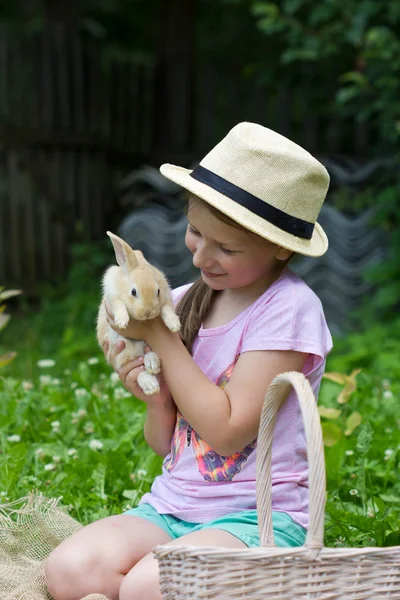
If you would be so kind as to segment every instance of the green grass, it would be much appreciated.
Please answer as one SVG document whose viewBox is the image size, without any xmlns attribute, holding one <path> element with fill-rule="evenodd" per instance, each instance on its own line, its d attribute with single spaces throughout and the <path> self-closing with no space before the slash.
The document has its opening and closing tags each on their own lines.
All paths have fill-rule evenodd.
<svg viewBox="0 0 400 600">
<path fill-rule="evenodd" d="M 73 267 L 66 283 L 44 289 L 39 304 L 34 310 L 22 296 L 14 306 L 13 318 L 1 335 L 0 351 L 17 350 L 18 357 L 0 371 L 0 502 L 13 501 L 35 490 L 49 497 L 62 498 L 62 503 L 70 508 L 71 515 L 84 524 L 101 517 L 122 512 L 128 506 L 134 506 L 160 471 L 161 461 L 147 446 L 143 438 L 144 404 L 127 394 L 106 363 L 97 346 L 94 330 L 98 302 L 100 298 L 99 278 L 109 255 L 82 246 L 75 250 Z M 323 413 L 322 422 L 325 439 L 328 488 L 326 515 L 326 544 L 333 546 L 400 545 L 400 488 L 399 467 L 400 445 L 400 415 L 398 410 L 400 395 L 400 319 L 394 319 L 388 326 L 376 325 L 337 342 L 328 360 L 327 371 L 349 375 L 354 369 L 362 369 L 354 379 L 356 388 L 343 404 L 337 403 L 344 386 L 325 379 L 321 388 L 319 405 L 333 410 Z M 40 366 L 43 359 L 54 361 L 54 366 Z"/>
</svg>

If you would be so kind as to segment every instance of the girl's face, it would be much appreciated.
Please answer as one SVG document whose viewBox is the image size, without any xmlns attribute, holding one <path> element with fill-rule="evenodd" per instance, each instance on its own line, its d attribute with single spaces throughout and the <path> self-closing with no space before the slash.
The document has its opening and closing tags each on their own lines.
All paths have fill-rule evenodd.
<svg viewBox="0 0 400 600">
<path fill-rule="evenodd" d="M 215 290 L 247 288 L 257 290 L 264 290 L 278 277 L 282 266 L 282 260 L 289 258 L 291 252 L 280 247 L 250 232 L 237 228 L 222 221 L 208 209 L 206 203 L 192 198 L 189 205 L 188 224 L 185 239 L 186 245 L 193 254 L 193 264 L 201 270 L 201 274 L 205 283 Z"/>
</svg>

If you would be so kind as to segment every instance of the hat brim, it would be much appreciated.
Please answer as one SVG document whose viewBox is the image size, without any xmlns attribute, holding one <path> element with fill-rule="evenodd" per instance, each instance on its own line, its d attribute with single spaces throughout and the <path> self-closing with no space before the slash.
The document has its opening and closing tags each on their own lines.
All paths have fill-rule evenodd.
<svg viewBox="0 0 400 600">
<path fill-rule="evenodd" d="M 317 257 L 321 256 L 328 250 L 328 239 L 323 229 L 319 223 L 315 223 L 313 235 L 309 240 L 297 237 L 286 232 L 253 213 L 249 210 L 207 185 L 198 181 L 190 176 L 192 170 L 169 164 L 163 164 L 160 168 L 160 173 L 170 180 L 181 186 L 191 193 L 197 196 L 247 229 L 268 240 L 292 251 L 306 256 Z"/>
</svg>

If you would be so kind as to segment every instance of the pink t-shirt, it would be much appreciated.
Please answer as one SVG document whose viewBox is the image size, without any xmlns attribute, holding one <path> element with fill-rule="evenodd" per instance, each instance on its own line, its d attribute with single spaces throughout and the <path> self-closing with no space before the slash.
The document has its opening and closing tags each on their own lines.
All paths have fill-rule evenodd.
<svg viewBox="0 0 400 600">
<path fill-rule="evenodd" d="M 310 354 L 303 371 L 310 382 L 314 393 L 317 397 L 325 365 L 325 359 L 333 345 L 320 300 L 302 279 L 286 268 L 278 279 L 251 305 L 230 322 L 220 327 L 200 330 L 193 347 L 193 359 L 212 382 L 223 388 L 229 380 L 240 353 L 259 350 L 292 350 Z M 150 492 L 143 496 L 140 503 L 149 503 L 161 514 L 169 514 L 190 522 L 206 522 L 230 513 L 256 508 L 256 440 L 241 451 L 229 457 L 220 456 L 200 438 L 178 411 L 177 422 L 171 445 L 171 452 L 164 460 L 162 474 L 155 479 Z M 300 525 L 308 527 L 308 467 L 303 425 L 296 396 L 292 391 L 278 415 L 274 436 L 272 455 L 273 510 L 286 512 Z M 176 303 L 191 284 L 173 291 Z"/>
</svg>

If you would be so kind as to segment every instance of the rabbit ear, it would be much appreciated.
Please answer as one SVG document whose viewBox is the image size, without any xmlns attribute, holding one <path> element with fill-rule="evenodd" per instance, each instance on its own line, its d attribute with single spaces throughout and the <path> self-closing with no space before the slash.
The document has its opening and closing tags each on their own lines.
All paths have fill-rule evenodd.
<svg viewBox="0 0 400 600">
<path fill-rule="evenodd" d="M 118 265 L 124 270 L 122 271 L 128 272 L 134 268 L 138 266 L 138 262 L 135 253 L 131 247 L 123 240 L 111 232 L 107 231 L 107 235 L 109 235 L 113 245 Z"/>
</svg>

